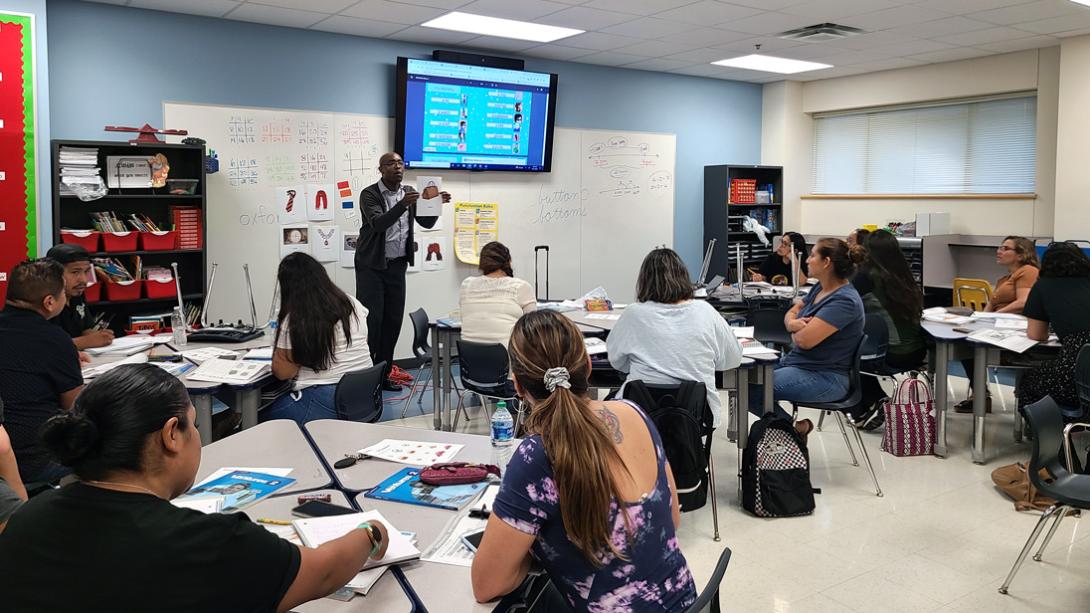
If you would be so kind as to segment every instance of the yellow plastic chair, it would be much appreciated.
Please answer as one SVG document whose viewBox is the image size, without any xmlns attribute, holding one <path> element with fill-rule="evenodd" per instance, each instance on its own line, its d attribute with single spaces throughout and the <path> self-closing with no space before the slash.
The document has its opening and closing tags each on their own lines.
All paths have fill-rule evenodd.
<svg viewBox="0 0 1090 613">
<path fill-rule="evenodd" d="M 979 279 L 963 278 L 954 278 L 953 283 L 953 307 L 968 307 L 975 311 L 983 311 L 990 300 L 992 295 L 992 287 L 988 281 Z"/>
</svg>

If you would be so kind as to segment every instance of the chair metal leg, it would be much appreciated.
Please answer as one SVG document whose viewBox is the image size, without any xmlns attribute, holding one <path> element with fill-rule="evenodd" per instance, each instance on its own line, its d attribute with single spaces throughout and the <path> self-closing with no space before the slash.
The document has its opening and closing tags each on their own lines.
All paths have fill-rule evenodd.
<svg viewBox="0 0 1090 613">
<path fill-rule="evenodd" d="M 822 431 L 823 425 L 824 420 L 827 412 L 822 410 L 819 415 L 819 419 L 816 428 L 817 431 Z"/>
<path fill-rule="evenodd" d="M 869 458 L 869 455 L 865 448 L 860 432 L 853 422 L 848 424 L 854 434 L 860 450 L 861 455 L 863 456 L 864 462 L 869 472 L 876 489 L 876 495 L 879 497 L 883 497 L 883 493 L 878 482 L 873 466 Z"/>
<path fill-rule="evenodd" d="M 714 467 L 714 457 L 709 454 L 708 465 L 709 483 L 713 517 L 713 540 L 720 543 L 720 536 L 718 522 L 717 500 Z"/>
<path fill-rule="evenodd" d="M 401 418 L 404 419 L 407 414 L 407 409 L 411 401 L 413 396 L 416 392 L 419 384 L 419 370 L 417 375 L 414 379 L 413 383 L 411 387 L 408 395 L 403 403 L 401 414 Z M 421 399 L 423 395 L 423 391 L 421 397 Z"/>
<path fill-rule="evenodd" d="M 459 399 L 457 407 L 455 411 L 451 431 L 456 431 L 459 417 L 462 413 L 467 415 L 467 422 L 468 420 L 468 414 L 465 413 L 464 402 L 465 394 L 464 390 L 458 394 Z"/>
<path fill-rule="evenodd" d="M 834 412 L 839 428 L 843 436 L 846 445 L 850 454 L 853 466 L 859 466 L 858 461 L 849 439 L 846 429 L 845 430 L 843 415 L 839 412 Z"/>
<path fill-rule="evenodd" d="M 990 369 L 990 373 L 995 384 L 997 389 L 996 391 L 998 396 L 999 396 L 1002 409 L 1005 413 L 1008 410 L 1005 398 L 1005 395 L 1002 390 L 999 378 L 999 373 L 997 369 Z"/>
<path fill-rule="evenodd" d="M 1007 594 L 1009 586 L 1020 569 L 1030 551 L 1038 539 L 1045 525 L 1055 512 L 1063 508 L 1059 505 L 1054 505 L 1043 513 L 1020 553 L 1003 584 L 998 588 L 999 594 Z"/>
<path fill-rule="evenodd" d="M 1065 506 L 1057 512 L 1053 523 L 1046 535 L 1038 551 L 1033 557 L 1034 560 L 1040 562 L 1044 551 L 1047 547 L 1057 530 L 1061 522 L 1071 510 L 1071 507 Z"/>
</svg>

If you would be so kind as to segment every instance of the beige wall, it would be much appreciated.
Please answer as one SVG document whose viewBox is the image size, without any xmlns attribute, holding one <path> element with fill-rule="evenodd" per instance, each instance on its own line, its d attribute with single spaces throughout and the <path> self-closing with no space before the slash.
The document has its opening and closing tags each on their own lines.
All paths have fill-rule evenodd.
<svg viewBox="0 0 1090 613">
<path fill-rule="evenodd" d="M 767 84 L 764 89 L 762 163 L 785 165 L 785 227 L 809 234 L 846 235 L 852 228 L 867 224 L 883 225 L 892 220 L 911 221 L 917 212 L 950 212 L 953 232 L 986 235 L 1003 234 L 1051 235 L 1053 230 L 1054 179 L 1056 170 L 1056 114 L 1060 73 L 1060 48 L 1051 48 L 853 76 L 799 83 L 793 82 Z M 811 189 L 812 113 L 980 96 L 1031 90 L 1038 90 L 1037 199 L 1006 200 L 963 199 L 951 200 L 917 199 L 900 200 L 866 199 L 816 200 L 800 198 Z"/>
<path fill-rule="evenodd" d="M 1058 119 L 1056 158 L 1056 184 L 1055 237 L 1061 239 L 1090 239 L 1090 148 L 1090 36 L 1063 39 L 1060 49 Z"/>
</svg>

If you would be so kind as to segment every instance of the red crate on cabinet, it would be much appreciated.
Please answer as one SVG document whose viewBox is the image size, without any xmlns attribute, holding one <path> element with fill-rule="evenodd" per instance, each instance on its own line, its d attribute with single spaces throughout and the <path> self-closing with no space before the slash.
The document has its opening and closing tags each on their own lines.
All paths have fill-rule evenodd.
<svg viewBox="0 0 1090 613">
<path fill-rule="evenodd" d="M 87 285 L 84 293 L 84 297 L 87 303 L 93 303 L 98 302 L 101 298 L 103 283 L 99 282 Z"/>
<path fill-rule="evenodd" d="M 199 207 L 177 206 L 171 206 L 171 218 L 177 235 L 176 248 L 184 250 L 190 249 L 198 250 L 203 248 L 203 231 L 202 212 Z"/>
<path fill-rule="evenodd" d="M 102 232 L 103 251 L 108 252 L 118 252 L 135 251 L 137 247 L 138 232 L 134 231 L 125 231 L 121 232 Z"/>
<path fill-rule="evenodd" d="M 175 249 L 177 242 L 177 232 L 173 231 L 163 231 L 157 232 L 143 231 L 139 233 L 143 250 L 152 251 L 163 251 Z"/>
<path fill-rule="evenodd" d="M 99 250 L 99 239 L 100 233 L 93 230 L 61 230 L 61 237 L 62 243 L 71 244 L 75 244 L 83 247 L 90 252 L 95 252 Z"/>
<path fill-rule="evenodd" d="M 174 279 L 162 281 L 150 279 L 145 279 L 143 282 L 145 296 L 150 299 L 158 299 L 173 298 L 177 296 L 177 288 Z"/>
<path fill-rule="evenodd" d="M 730 185 L 729 202 L 735 204 L 754 204 L 756 201 L 756 179 L 732 179 Z"/>
<path fill-rule="evenodd" d="M 106 282 L 103 289 L 106 301 L 131 301 L 138 300 L 141 296 L 141 290 L 142 284 L 141 280 L 133 280 L 135 281 L 121 282 L 117 283 L 113 282 Z"/>
</svg>

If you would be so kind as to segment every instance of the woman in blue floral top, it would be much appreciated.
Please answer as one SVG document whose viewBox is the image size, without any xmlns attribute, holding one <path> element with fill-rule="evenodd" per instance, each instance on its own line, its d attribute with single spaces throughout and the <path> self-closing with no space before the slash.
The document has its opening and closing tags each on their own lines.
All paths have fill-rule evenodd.
<svg viewBox="0 0 1090 613">
<path fill-rule="evenodd" d="M 471 571 L 476 600 L 486 602 L 508 593 L 523 583 L 533 558 L 544 568 L 569 604 L 576 610 L 605 613 L 676 611 L 686 609 L 696 598 L 695 586 L 686 561 L 679 548 L 675 530 L 680 521 L 676 490 L 658 433 L 640 409 L 632 403 L 591 401 L 587 395 L 590 364 L 580 332 L 569 319 L 550 310 L 525 314 L 513 329 L 509 349 L 516 390 L 531 407 L 527 426 L 531 435 L 520 444 L 509 465 Z"/>
</svg>

